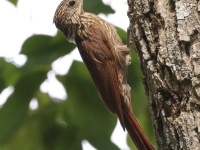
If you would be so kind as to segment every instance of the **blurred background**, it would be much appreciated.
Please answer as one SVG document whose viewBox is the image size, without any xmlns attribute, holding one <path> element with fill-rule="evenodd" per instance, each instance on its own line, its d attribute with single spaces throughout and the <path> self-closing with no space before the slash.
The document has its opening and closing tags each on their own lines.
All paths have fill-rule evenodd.
<svg viewBox="0 0 200 150">
<path fill-rule="evenodd" d="M 135 149 L 134 145 L 127 133 L 123 131 L 115 115 L 111 114 L 100 100 L 87 70 L 81 59 L 79 54 L 74 44 L 68 43 L 63 35 L 58 31 L 53 23 L 53 17 L 56 9 L 61 0 L 0 0 L 0 103 L 0 150 L 83 150 L 129 150 Z M 134 50 L 132 50 L 132 63 L 129 68 L 129 77 L 128 82 L 132 89 L 132 97 L 133 111 L 150 139 L 154 143 L 154 137 L 151 122 L 149 115 L 147 100 L 142 82 L 142 77 L 137 56 Z M 124 43 L 126 43 L 126 30 L 129 24 L 127 13 L 128 8 L 126 0 L 117 1 L 111 0 L 84 0 L 84 10 L 98 15 L 116 26 L 118 32 Z"/>
</svg>

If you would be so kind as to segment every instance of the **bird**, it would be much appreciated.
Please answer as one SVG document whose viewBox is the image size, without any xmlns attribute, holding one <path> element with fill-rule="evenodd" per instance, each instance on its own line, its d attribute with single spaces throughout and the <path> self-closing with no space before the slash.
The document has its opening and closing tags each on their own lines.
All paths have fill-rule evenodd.
<svg viewBox="0 0 200 150">
<path fill-rule="evenodd" d="M 63 0 L 58 6 L 55 12 L 54 16 L 53 21 L 58 29 L 65 35 L 66 39 L 70 42 L 75 43 L 86 66 L 90 74 L 100 98 L 111 112 L 117 115 L 121 124 L 122 128 L 127 130 L 129 134 L 136 146 L 140 150 L 153 150 L 154 148 L 145 134 L 138 122 L 132 111 L 131 97 L 130 94 L 131 89 L 127 82 L 128 70 L 128 65 L 131 63 L 130 50 L 127 46 L 123 44 L 121 39 L 118 34 L 114 26 L 93 13 L 85 12 L 83 9 L 83 0 Z"/>
</svg>

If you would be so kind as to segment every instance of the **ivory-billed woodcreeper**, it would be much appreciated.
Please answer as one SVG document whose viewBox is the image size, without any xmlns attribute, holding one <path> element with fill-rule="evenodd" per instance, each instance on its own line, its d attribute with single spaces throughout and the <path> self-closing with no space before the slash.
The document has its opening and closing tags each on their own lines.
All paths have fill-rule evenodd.
<svg viewBox="0 0 200 150">
<path fill-rule="evenodd" d="M 86 66 L 89 71 L 98 92 L 101 98 L 109 110 L 113 113 L 117 115 L 123 128 L 128 130 L 129 134 L 139 150 L 152 150 L 154 149 L 136 119 L 132 112 L 131 104 L 130 89 L 129 85 L 127 83 L 127 67 L 130 63 L 130 51 L 128 47 L 123 44 L 114 27 L 110 24 L 104 20 L 97 16 L 91 13 L 84 12 L 83 7 L 83 0 L 63 0 L 58 7 L 55 13 L 54 20 L 56 27 L 62 31 L 66 37 L 68 41 L 75 42 L 78 48 L 82 58 Z"/>
</svg>

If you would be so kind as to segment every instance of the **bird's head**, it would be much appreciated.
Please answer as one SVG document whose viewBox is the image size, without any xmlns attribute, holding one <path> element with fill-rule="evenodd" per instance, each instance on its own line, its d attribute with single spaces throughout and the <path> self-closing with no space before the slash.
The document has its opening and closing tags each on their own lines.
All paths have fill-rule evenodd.
<svg viewBox="0 0 200 150">
<path fill-rule="evenodd" d="M 77 24 L 79 20 L 79 16 L 83 11 L 83 0 L 63 0 L 59 5 L 56 10 L 53 21 L 55 24 L 57 28 L 62 30 L 63 26 L 62 28 L 63 25 L 66 26 L 70 24 Z"/>
</svg>

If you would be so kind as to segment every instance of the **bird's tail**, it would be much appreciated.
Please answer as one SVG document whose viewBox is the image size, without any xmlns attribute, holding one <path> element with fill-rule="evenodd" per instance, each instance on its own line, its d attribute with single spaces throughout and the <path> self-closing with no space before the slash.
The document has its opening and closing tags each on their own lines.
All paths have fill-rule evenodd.
<svg viewBox="0 0 200 150">
<path fill-rule="evenodd" d="M 135 144 L 138 149 L 139 150 L 154 150 L 154 148 L 150 142 L 146 135 L 139 124 L 137 120 L 130 109 L 125 102 L 124 104 L 123 102 L 124 107 L 123 111 L 125 127 L 127 130 L 131 138 Z"/>
</svg>

